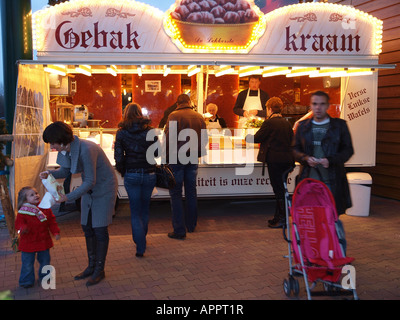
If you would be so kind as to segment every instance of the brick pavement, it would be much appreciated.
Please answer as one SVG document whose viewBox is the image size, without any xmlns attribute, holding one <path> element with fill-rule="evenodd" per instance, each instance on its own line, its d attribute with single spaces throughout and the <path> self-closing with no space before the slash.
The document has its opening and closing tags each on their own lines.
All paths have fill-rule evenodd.
<svg viewBox="0 0 400 320">
<path fill-rule="evenodd" d="M 288 272 L 288 260 L 282 256 L 287 254 L 287 246 L 282 237 L 282 231 L 266 228 L 266 220 L 273 215 L 273 200 L 225 200 L 199 200 L 199 222 L 195 232 L 187 235 L 186 241 L 167 238 L 167 233 L 171 231 L 170 209 L 168 201 L 152 201 L 147 251 L 144 258 L 136 258 L 134 245 L 131 236 L 128 203 L 120 203 L 114 222 L 110 227 L 110 243 L 106 266 L 106 278 L 96 286 L 86 288 L 85 280 L 73 281 L 73 276 L 85 268 L 87 263 L 84 238 L 79 223 L 79 213 L 75 211 L 64 215 L 56 214 L 61 231 L 61 240 L 55 242 L 55 246 L 51 251 L 51 262 L 56 270 L 56 289 L 45 290 L 37 285 L 33 288 L 25 289 L 17 287 L 21 263 L 19 254 L 11 251 L 7 230 L 4 225 L 0 229 L 0 292 L 9 289 L 14 300 L 227 300 L 290 300 L 283 293 L 282 283 Z M 400 201 L 371 197 L 371 215 L 367 217 L 343 216 L 348 244 L 348 255 L 355 257 L 357 291 L 361 300 L 400 299 Z M 298 299 L 307 299 L 302 278 L 300 278 L 300 294 Z M 344 298 L 318 297 L 327 300 Z"/>
</svg>

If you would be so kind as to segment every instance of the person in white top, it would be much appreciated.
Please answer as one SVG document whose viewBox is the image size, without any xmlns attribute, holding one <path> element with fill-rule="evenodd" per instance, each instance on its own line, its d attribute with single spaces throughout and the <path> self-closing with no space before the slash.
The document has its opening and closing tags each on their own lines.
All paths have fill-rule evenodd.
<svg viewBox="0 0 400 320">
<path fill-rule="evenodd" d="M 218 129 L 225 128 L 227 127 L 226 123 L 224 119 L 218 116 L 217 111 L 218 113 L 218 107 L 217 105 L 213 103 L 209 103 L 206 107 L 207 114 L 208 116 L 206 119 L 207 129 Z"/>
</svg>

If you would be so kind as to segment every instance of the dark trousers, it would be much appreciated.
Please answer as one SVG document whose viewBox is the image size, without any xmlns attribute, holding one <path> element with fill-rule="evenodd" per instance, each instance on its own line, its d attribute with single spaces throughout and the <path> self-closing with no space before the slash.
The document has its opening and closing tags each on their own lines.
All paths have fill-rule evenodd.
<svg viewBox="0 0 400 320">
<path fill-rule="evenodd" d="M 270 180 L 274 193 L 277 199 L 284 199 L 285 193 L 284 185 L 283 184 L 284 180 L 283 178 L 283 174 L 292 167 L 292 164 L 288 163 L 273 162 L 269 163 L 267 161 L 267 166 Z M 287 176 L 284 178 L 287 179 Z"/>
</svg>

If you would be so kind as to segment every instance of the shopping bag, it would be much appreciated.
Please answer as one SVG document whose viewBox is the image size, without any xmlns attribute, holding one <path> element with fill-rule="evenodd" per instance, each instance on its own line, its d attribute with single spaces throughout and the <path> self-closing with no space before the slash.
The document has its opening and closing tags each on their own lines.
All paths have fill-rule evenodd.
<svg viewBox="0 0 400 320">
<path fill-rule="evenodd" d="M 157 178 L 156 183 L 156 187 L 159 188 L 170 189 L 174 188 L 176 183 L 175 178 L 171 169 L 169 165 L 167 164 L 164 164 L 160 165 L 156 165 L 156 176 Z"/>
</svg>

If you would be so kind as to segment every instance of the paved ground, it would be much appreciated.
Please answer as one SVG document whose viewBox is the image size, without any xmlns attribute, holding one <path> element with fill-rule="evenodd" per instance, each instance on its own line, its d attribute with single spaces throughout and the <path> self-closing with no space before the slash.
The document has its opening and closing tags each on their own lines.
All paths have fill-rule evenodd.
<svg viewBox="0 0 400 320">
<path fill-rule="evenodd" d="M 96 286 L 87 288 L 84 281 L 74 281 L 72 277 L 86 267 L 85 243 L 79 222 L 79 213 L 75 211 L 62 215 L 57 212 L 57 219 L 63 236 L 51 251 L 52 264 L 56 270 L 56 289 L 45 290 L 38 286 L 28 289 L 18 288 L 18 279 L 21 265 L 19 253 L 13 253 L 4 223 L 0 230 L 0 291 L 10 290 L 12 298 L 16 300 L 221 300 L 307 300 L 304 283 L 300 277 L 300 294 L 298 298 L 287 298 L 283 292 L 282 283 L 288 272 L 288 259 L 283 257 L 287 252 L 287 244 L 283 239 L 281 229 L 273 230 L 266 227 L 266 220 L 272 216 L 273 200 L 199 200 L 200 213 L 197 230 L 188 235 L 186 240 L 176 240 L 166 237 L 171 230 L 169 201 L 156 201 L 151 203 L 151 215 L 148 238 L 148 248 L 143 258 L 136 258 L 134 245 L 131 236 L 128 203 L 120 203 L 114 222 L 110 227 L 110 243 L 106 266 L 106 279 Z M 361 300 L 400 300 L 400 202 L 383 198 L 371 197 L 371 213 L 369 217 L 342 216 L 348 240 L 348 255 L 355 258 L 357 292 Z M 344 298 L 321 297 L 317 298 L 327 300 Z"/>
</svg>

